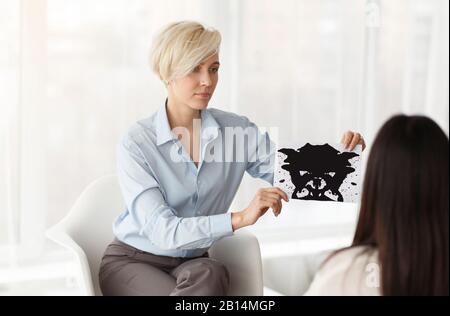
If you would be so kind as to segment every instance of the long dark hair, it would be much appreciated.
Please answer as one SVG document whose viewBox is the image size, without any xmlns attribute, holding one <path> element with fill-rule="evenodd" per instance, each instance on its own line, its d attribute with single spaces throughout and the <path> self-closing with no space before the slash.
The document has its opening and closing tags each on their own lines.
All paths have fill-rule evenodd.
<svg viewBox="0 0 450 316">
<path fill-rule="evenodd" d="M 380 268 L 381 295 L 449 295 L 449 143 L 448 138 L 439 126 L 432 120 L 423 116 L 415 116 L 397 115 L 388 120 L 378 132 L 369 155 L 363 187 L 359 217 L 352 246 L 368 246 L 373 249 L 378 249 Z"/>
</svg>

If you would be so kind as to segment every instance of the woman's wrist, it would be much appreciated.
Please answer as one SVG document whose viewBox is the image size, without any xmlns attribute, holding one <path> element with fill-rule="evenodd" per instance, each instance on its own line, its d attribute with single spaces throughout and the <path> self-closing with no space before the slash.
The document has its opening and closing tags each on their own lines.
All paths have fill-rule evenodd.
<svg viewBox="0 0 450 316">
<path fill-rule="evenodd" d="M 243 211 L 239 211 L 241 212 L 232 212 L 231 215 L 231 222 L 233 231 L 235 231 L 240 228 L 244 227 L 246 225 L 243 225 Z"/>
</svg>

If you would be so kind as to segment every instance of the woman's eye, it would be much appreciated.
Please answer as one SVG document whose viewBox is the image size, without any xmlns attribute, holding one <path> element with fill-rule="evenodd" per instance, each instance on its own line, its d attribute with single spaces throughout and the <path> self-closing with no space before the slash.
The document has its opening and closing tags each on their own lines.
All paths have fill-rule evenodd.
<svg viewBox="0 0 450 316">
<path fill-rule="evenodd" d="M 210 71 L 212 73 L 217 73 L 219 69 L 220 68 L 211 68 Z"/>
</svg>

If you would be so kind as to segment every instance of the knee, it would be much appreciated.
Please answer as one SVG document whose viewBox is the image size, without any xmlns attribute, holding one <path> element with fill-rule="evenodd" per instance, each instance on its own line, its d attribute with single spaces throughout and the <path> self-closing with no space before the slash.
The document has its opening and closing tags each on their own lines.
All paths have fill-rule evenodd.
<svg viewBox="0 0 450 316">
<path fill-rule="evenodd" d="M 227 283 L 229 283 L 229 272 L 225 265 L 221 262 L 217 260 L 212 260 L 205 264 L 205 268 L 208 269 L 213 276 L 223 280 Z"/>
<path fill-rule="evenodd" d="M 230 284 L 230 279 L 229 272 L 225 265 L 219 261 L 212 259 L 203 260 L 198 263 L 198 273 L 202 275 L 207 283 L 211 285 L 215 293 L 211 293 L 211 295 L 226 295 L 228 291 Z"/>
</svg>

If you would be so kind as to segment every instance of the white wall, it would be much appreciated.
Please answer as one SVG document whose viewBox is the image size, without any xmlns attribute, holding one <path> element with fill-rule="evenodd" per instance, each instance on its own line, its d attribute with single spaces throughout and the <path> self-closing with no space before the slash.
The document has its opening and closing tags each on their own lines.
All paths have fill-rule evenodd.
<svg viewBox="0 0 450 316">
<path fill-rule="evenodd" d="M 115 146 L 119 136 L 132 122 L 152 114 L 164 102 L 165 92 L 163 86 L 149 70 L 147 58 L 151 39 L 159 28 L 170 21 L 185 19 L 199 20 L 220 30 L 223 36 L 220 82 L 210 106 L 244 114 L 261 126 L 279 128 L 279 138 L 285 140 L 320 142 L 338 142 L 344 130 L 351 129 L 362 132 L 369 146 L 378 128 L 388 117 L 397 112 L 430 114 L 448 134 L 448 0 L 416 0 L 376 1 L 348 0 L 232 0 L 228 1 L 186 0 L 152 1 L 90 0 L 1 0 L 0 5 L 0 245 L 22 244 L 33 254 L 42 250 L 43 230 L 63 217 L 86 185 L 97 177 L 115 171 Z M 233 204 L 233 210 L 245 207 L 262 181 L 251 179 L 246 176 Z M 327 215 L 314 219 L 305 207 L 305 217 L 280 219 L 290 225 L 327 221 Z M 254 229 L 262 236 L 269 236 L 274 223 L 272 217 L 262 219 Z"/>
</svg>

